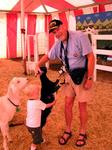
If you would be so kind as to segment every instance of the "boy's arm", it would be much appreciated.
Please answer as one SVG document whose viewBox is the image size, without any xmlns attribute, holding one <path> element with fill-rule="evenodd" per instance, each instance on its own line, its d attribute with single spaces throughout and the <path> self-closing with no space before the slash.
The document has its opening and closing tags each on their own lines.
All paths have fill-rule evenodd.
<svg viewBox="0 0 112 150">
<path fill-rule="evenodd" d="M 51 103 L 46 104 L 46 108 L 52 107 L 56 102 L 56 100 L 55 100 Z"/>
</svg>

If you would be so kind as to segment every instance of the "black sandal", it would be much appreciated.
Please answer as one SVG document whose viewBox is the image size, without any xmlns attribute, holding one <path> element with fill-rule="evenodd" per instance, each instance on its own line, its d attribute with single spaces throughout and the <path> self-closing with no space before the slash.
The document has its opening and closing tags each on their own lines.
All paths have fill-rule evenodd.
<svg viewBox="0 0 112 150">
<path fill-rule="evenodd" d="M 76 142 L 76 144 L 75 145 L 79 147 L 84 146 L 86 144 L 87 136 L 86 134 L 79 133 L 81 134 L 78 135 L 82 137 L 82 139 L 79 138 Z M 78 142 L 81 142 L 79 145 Z"/>
<path fill-rule="evenodd" d="M 59 142 L 60 145 L 65 145 L 71 137 L 72 135 L 72 133 L 70 132 L 66 132 L 66 131 L 62 134 L 64 135 L 60 137 Z M 64 136 L 65 134 L 68 135 L 66 139 Z M 60 141 L 63 140 L 63 142 Z"/>
</svg>

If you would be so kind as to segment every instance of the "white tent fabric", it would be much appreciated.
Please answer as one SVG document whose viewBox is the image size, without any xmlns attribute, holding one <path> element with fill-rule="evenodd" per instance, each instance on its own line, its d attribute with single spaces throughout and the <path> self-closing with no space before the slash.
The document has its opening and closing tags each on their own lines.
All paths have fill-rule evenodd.
<svg viewBox="0 0 112 150">
<path fill-rule="evenodd" d="M 83 1 L 75 0 L 60 0 L 62 1 L 58 0 L 32 0 L 34 1 L 30 0 L 10 0 L 12 1 L 6 0 L 0 0 L 0 10 L 5 11 L 21 11 L 21 1 L 23 1 L 24 7 L 25 12 L 31 13 L 29 12 L 47 13 L 56 11 L 61 12 L 69 10 L 76 9 L 89 6 L 95 6 L 101 4 L 108 4 L 112 3 L 112 0 L 81 0 Z"/>
<path fill-rule="evenodd" d="M 0 0 L 0 11 L 1 9 L 0 18 L 0 58 L 5 58 L 9 57 L 10 59 L 10 45 L 9 38 L 7 35 L 7 14 L 17 14 L 17 34 L 16 41 L 17 39 L 16 50 L 16 57 L 21 57 L 23 54 L 23 49 L 25 49 L 26 45 L 24 38 L 26 39 L 27 34 L 28 20 L 28 15 L 36 15 L 36 30 L 35 34 L 38 33 L 42 32 L 46 32 L 45 29 L 45 22 L 46 22 L 45 18 L 51 16 L 51 19 L 60 19 L 60 14 L 64 12 L 68 23 L 68 28 L 74 30 L 76 30 L 76 21 L 75 16 L 79 16 L 85 14 L 99 13 L 100 12 L 111 11 L 112 9 L 112 0 L 92 0 L 91 2 L 88 0 L 83 0 L 84 4 L 82 4 L 79 8 L 78 3 L 80 6 L 79 1 L 72 0 L 67 1 L 67 0 L 42 0 L 37 0 L 33 1 L 29 0 L 10 0 L 12 1 L 6 0 Z M 42 7 L 44 11 L 45 12 L 34 13 L 33 14 L 34 10 L 39 8 Z M 21 39 L 21 28 L 25 29 L 25 34 L 22 34 L 24 36 Z M 52 8 L 52 10 L 46 9 L 48 8 Z M 10 6 L 10 8 L 5 7 L 7 6 Z M 49 21 L 50 20 L 47 20 L 47 25 Z M 73 3 L 73 2 L 75 2 L 74 6 Z M 12 7 L 9 5 L 12 4 Z M 46 5 L 48 6 L 50 7 L 46 7 Z M 71 4 L 69 3 L 70 1 L 71 3 Z M 88 3 L 88 4 L 86 3 L 87 1 Z M 12 26 L 11 29 L 12 31 Z M 20 44 L 23 43 L 25 44 Z"/>
<path fill-rule="evenodd" d="M 6 46 L 8 45 L 7 41 L 7 37 L 6 30 L 7 29 L 6 26 L 6 14 L 2 13 L 0 13 L 0 58 L 6 58 L 7 57 L 6 54 Z"/>
</svg>

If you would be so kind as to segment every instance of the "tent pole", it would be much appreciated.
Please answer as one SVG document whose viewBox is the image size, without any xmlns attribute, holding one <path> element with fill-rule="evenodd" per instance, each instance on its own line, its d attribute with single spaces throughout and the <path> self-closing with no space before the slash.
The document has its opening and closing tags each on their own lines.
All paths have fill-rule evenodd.
<svg viewBox="0 0 112 150">
<path fill-rule="evenodd" d="M 47 36 L 47 41 L 48 39 L 47 44 L 47 52 L 45 53 L 48 53 L 49 49 L 49 30 L 48 26 L 49 28 L 48 16 L 47 14 L 46 19 L 47 24 L 46 22 L 47 26 L 47 31 L 45 31 Z M 46 66 L 49 70 L 49 64 L 50 66 L 49 62 L 50 61 L 46 62 Z"/>
<path fill-rule="evenodd" d="M 26 67 L 26 57 L 25 44 L 25 25 L 24 12 L 24 4 L 23 0 L 21 0 L 21 48 L 23 60 L 24 69 L 24 73 L 27 74 Z"/>
<path fill-rule="evenodd" d="M 43 7 L 47 15 L 48 12 L 42 0 L 40 0 L 41 4 Z"/>
</svg>

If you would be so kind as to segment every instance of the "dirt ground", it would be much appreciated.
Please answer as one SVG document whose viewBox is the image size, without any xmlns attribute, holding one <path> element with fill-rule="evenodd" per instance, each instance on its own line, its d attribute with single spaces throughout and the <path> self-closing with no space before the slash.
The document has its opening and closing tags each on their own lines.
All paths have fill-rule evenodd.
<svg viewBox="0 0 112 150">
<path fill-rule="evenodd" d="M 97 81 L 94 83 L 93 88 L 93 97 L 92 101 L 88 104 L 88 128 L 87 132 L 88 138 L 87 143 L 84 147 L 80 148 L 76 147 L 75 144 L 78 135 L 79 119 L 77 101 L 75 101 L 73 109 L 73 119 L 72 126 L 73 132 L 72 130 L 73 135 L 69 141 L 66 145 L 62 146 L 58 144 L 58 140 L 59 136 L 63 133 L 65 127 L 64 112 L 64 98 L 63 87 L 59 90 L 56 97 L 57 101 L 55 105 L 52 110 L 52 112 L 49 117 L 47 121 L 47 123 L 43 130 L 43 137 L 44 137 L 46 141 L 42 145 L 38 147 L 38 150 L 79 150 L 77 149 L 86 150 L 112 150 L 112 73 L 102 71 L 98 71 L 97 74 Z M 22 123 L 22 125 L 13 127 L 10 127 L 10 132 L 12 136 L 13 142 L 8 144 L 10 145 L 9 146 L 10 150 L 28 150 L 31 142 L 31 137 L 27 130 L 25 126 L 26 108 L 26 106 L 27 96 L 22 93 L 21 98 L 21 111 L 16 113 L 11 123 L 15 124 L 20 123 Z M 0 62 L 0 96 L 4 95 L 6 94 L 9 81 L 15 76 L 25 76 L 24 73 L 23 65 L 22 61 L 11 60 L 1 59 Z M 55 70 L 48 70 L 48 76 L 52 81 L 56 80 L 58 76 L 58 72 Z M 29 78 L 29 82 L 40 84 L 40 80 L 32 75 L 30 76 L 26 76 Z M 2 145 L 2 136 L 0 131 L 0 150 L 3 150 Z"/>
</svg>

